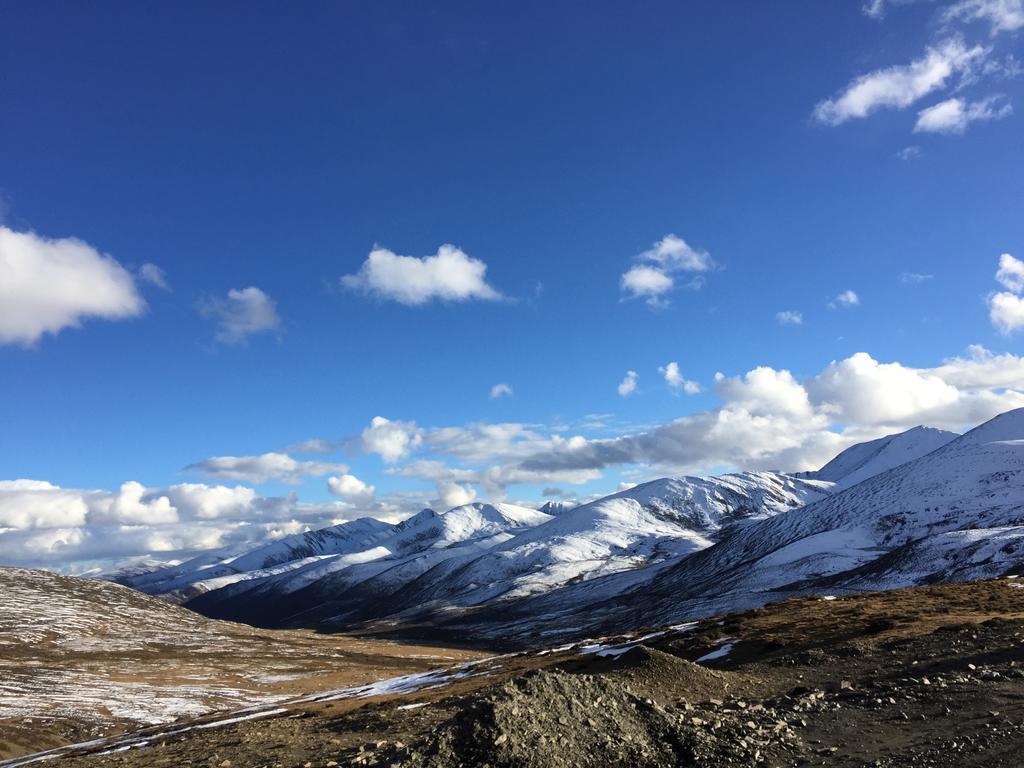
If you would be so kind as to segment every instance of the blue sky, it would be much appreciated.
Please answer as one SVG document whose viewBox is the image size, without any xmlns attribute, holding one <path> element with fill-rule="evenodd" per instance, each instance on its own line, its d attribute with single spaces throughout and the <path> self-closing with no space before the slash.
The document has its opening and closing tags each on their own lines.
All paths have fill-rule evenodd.
<svg viewBox="0 0 1024 768">
<path fill-rule="evenodd" d="M 57 564 L 226 544 L 368 513 L 396 519 L 420 506 L 495 497 L 534 502 L 562 495 L 581 498 L 666 472 L 813 466 L 853 441 L 923 422 L 959 429 L 1024 402 L 1019 265 L 1024 249 L 1021 44 L 1024 14 L 1018 1 L 886 3 L 511 3 L 101 4 L 7 3 L 0 31 L 0 224 L 9 235 L 0 250 L 0 451 L 0 559 Z M 242 501 L 197 512 L 183 487 Z M 305 454 L 288 448 L 312 438 L 331 442 L 327 453 Z M 622 281 L 637 266 L 660 273 L 643 284 Z M 423 262 L 447 243 L 456 247 L 449 261 Z M 281 454 L 263 462 L 207 460 Z M 636 388 L 619 394 L 628 371 L 636 372 Z M 374 416 L 394 423 L 373 432 Z"/>
</svg>

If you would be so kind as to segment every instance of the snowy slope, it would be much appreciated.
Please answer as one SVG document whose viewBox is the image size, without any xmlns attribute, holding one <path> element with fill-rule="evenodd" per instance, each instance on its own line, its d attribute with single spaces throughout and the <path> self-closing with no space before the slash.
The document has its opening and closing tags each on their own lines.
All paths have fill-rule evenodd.
<svg viewBox="0 0 1024 768">
<path fill-rule="evenodd" d="M 714 478 L 670 478 L 647 483 L 585 505 L 563 510 L 556 517 L 510 505 L 469 505 L 439 514 L 427 510 L 396 527 L 396 539 L 378 541 L 372 559 L 362 552 L 290 564 L 288 571 L 268 570 L 197 584 L 194 590 L 206 592 L 187 605 L 216 617 L 299 626 L 330 624 L 336 626 L 390 616 L 399 621 L 421 613 L 517 599 L 608 574 L 645 567 L 708 547 L 723 528 L 733 523 L 765 517 L 827 495 L 831 484 L 772 473 L 745 473 Z"/>
<path fill-rule="evenodd" d="M 352 609 L 375 603 L 380 596 L 398 588 L 445 560 L 477 555 L 512 538 L 516 533 L 544 523 L 553 518 L 536 510 L 509 504 L 473 503 L 454 508 L 444 513 L 426 509 L 403 522 L 376 533 L 364 545 L 326 556 L 307 558 L 231 576 L 205 580 L 192 585 L 193 600 L 188 606 L 211 615 L 271 624 L 280 624 L 284 617 L 359 588 L 349 601 Z"/>
<path fill-rule="evenodd" d="M 861 481 L 932 452 L 958 437 L 957 433 L 919 426 L 907 431 L 852 446 L 841 453 L 819 470 L 801 474 L 801 476 L 835 483 L 838 489 L 849 487 Z"/>
<path fill-rule="evenodd" d="M 187 606 L 208 615 L 272 626 L 347 626 L 378 620 L 401 623 L 458 614 L 469 609 L 483 616 L 532 610 L 563 613 L 562 595 L 573 595 L 568 614 L 588 602 L 609 600 L 626 589 L 636 589 L 674 570 L 721 539 L 728 542 L 778 516 L 796 519 L 827 501 L 838 485 L 820 474 L 850 485 L 905 458 L 916 458 L 947 442 L 951 433 L 919 428 L 847 450 L 812 477 L 768 472 L 746 472 L 706 478 L 683 477 L 654 480 L 580 506 L 547 505 L 552 514 L 508 504 L 469 504 L 440 514 L 428 509 L 395 526 L 364 520 L 284 539 L 248 553 L 217 554 L 130 580 L 138 589 L 187 601 Z M 824 537 L 823 545 L 839 544 L 854 555 L 871 544 L 853 530 L 840 539 Z"/>
<path fill-rule="evenodd" d="M 557 622 L 575 626 L 579 614 L 600 615 L 599 621 L 614 624 L 655 624 L 756 606 L 791 594 L 886 589 L 945 581 L 998 576 L 1024 568 L 1024 409 L 1005 413 L 920 458 L 863 481 L 818 502 L 738 529 L 713 547 L 680 560 L 639 584 L 609 579 L 594 584 L 588 594 L 568 589 L 548 600 L 521 606 L 524 612 L 558 617 Z"/>
<path fill-rule="evenodd" d="M 318 530 L 286 536 L 252 550 L 224 549 L 207 552 L 183 563 L 163 567 L 146 572 L 122 571 L 109 575 L 108 579 L 147 593 L 179 600 L 187 599 L 205 590 L 207 582 L 225 583 L 246 578 L 265 570 L 287 570 L 320 557 L 366 551 L 376 541 L 385 537 L 393 526 L 371 518 L 362 518 L 350 522 Z"/>
</svg>

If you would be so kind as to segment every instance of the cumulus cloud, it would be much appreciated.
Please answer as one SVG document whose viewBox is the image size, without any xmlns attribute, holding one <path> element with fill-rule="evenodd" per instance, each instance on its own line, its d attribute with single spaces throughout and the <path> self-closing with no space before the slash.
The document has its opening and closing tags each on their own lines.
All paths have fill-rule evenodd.
<svg viewBox="0 0 1024 768">
<path fill-rule="evenodd" d="M 471 257 L 454 245 L 445 244 L 433 255 L 420 258 L 399 255 L 385 248 L 377 247 L 373 249 L 357 273 L 343 276 L 341 280 L 343 287 L 412 306 L 417 306 L 432 301 L 501 300 L 503 295 L 486 282 L 487 265 L 483 261 Z"/>
<path fill-rule="evenodd" d="M 993 325 L 1003 334 L 1009 334 L 1024 327 L 1024 298 L 1016 294 L 1007 292 L 998 292 L 989 297 L 990 318 Z"/>
<path fill-rule="evenodd" d="M 659 367 L 658 372 L 664 379 L 669 388 L 677 394 L 682 391 L 688 394 L 696 394 L 702 391 L 698 382 L 686 379 L 681 372 L 678 363 L 673 361 L 668 363 L 664 366 Z"/>
<path fill-rule="evenodd" d="M 246 288 L 229 290 L 226 297 L 210 297 L 199 304 L 199 312 L 205 317 L 216 319 L 218 326 L 215 337 L 218 342 L 225 344 L 245 344 L 252 335 L 276 331 L 280 328 L 281 322 L 275 302 L 260 289 L 251 286 Z"/>
<path fill-rule="evenodd" d="M 474 502 L 476 498 L 476 490 L 471 486 L 449 481 L 445 481 L 437 483 L 437 499 L 432 503 L 441 509 L 445 510 Z"/>
<path fill-rule="evenodd" d="M 857 293 L 848 289 L 841 292 L 830 301 L 828 306 L 833 309 L 838 308 L 851 308 L 860 305 L 860 299 Z"/>
<path fill-rule="evenodd" d="M 627 397 L 633 394 L 637 390 L 639 374 L 636 371 L 628 370 L 624 378 L 617 387 L 618 394 L 623 397 Z"/>
<path fill-rule="evenodd" d="M 372 419 L 370 425 L 363 430 L 361 437 L 362 448 L 367 452 L 377 454 L 386 462 L 392 463 L 404 457 L 421 444 L 423 437 L 422 431 L 414 422 L 400 421 L 392 421 L 384 417 L 378 416 Z"/>
<path fill-rule="evenodd" d="M 513 390 L 511 386 L 505 383 L 499 383 L 492 386 L 490 390 L 490 399 L 496 399 L 504 397 L 509 397 L 513 395 Z"/>
<path fill-rule="evenodd" d="M 189 465 L 184 469 L 196 471 L 209 478 L 224 480 L 237 480 L 259 484 L 274 480 L 290 484 L 299 484 L 306 478 L 344 472 L 349 468 L 343 464 L 314 461 L 299 461 L 285 453 L 269 452 L 261 455 L 247 456 L 221 456 L 213 457 Z"/>
<path fill-rule="evenodd" d="M 114 320 L 139 316 L 147 307 L 138 291 L 132 274 L 111 257 L 101 253 L 87 243 L 74 238 L 51 239 L 28 232 L 18 232 L 0 225 L 0 344 L 35 345 L 44 334 L 56 334 L 66 328 L 79 326 L 84 319 L 95 318 Z"/>
<path fill-rule="evenodd" d="M 664 306 L 667 302 L 666 296 L 675 286 L 674 274 L 682 272 L 703 273 L 715 268 L 714 262 L 706 251 L 693 248 L 683 239 L 673 234 L 669 234 L 635 257 L 636 264 L 620 277 L 620 287 L 629 299 L 644 298 L 650 306 Z M 698 282 L 691 281 L 691 287 L 700 287 L 702 280 Z"/>
<path fill-rule="evenodd" d="M 1000 257 L 996 274 L 996 280 L 1005 288 L 1010 291 L 1017 293 L 1024 291 L 1024 261 L 1018 260 L 1008 253 L 1004 253 Z"/>
<path fill-rule="evenodd" d="M 641 464 L 669 473 L 703 471 L 724 466 L 748 469 L 809 469 L 819 466 L 848 445 L 921 424 L 956 430 L 982 422 L 1006 410 L 1024 406 L 1024 379 L 1020 375 L 1024 359 L 1011 355 L 994 355 L 976 347 L 968 358 L 955 358 L 934 369 L 917 369 L 897 363 L 882 363 L 863 352 L 830 364 L 820 373 L 801 382 L 788 371 L 759 366 L 742 376 L 716 375 L 716 392 L 724 403 L 714 410 L 693 414 L 639 433 L 604 439 L 573 439 L 521 461 L 520 468 L 541 472 L 561 470 L 598 470 L 615 465 Z"/>
<path fill-rule="evenodd" d="M 1021 389 L 1024 385 L 1024 358 L 1009 353 L 999 354 L 993 353 L 982 345 L 969 346 L 966 355 L 952 357 L 946 360 L 939 366 L 930 370 L 931 374 L 960 389 L 977 390 L 1011 388 Z"/>
<path fill-rule="evenodd" d="M 104 523 L 144 524 L 151 525 L 178 522 L 178 511 L 171 503 L 167 495 L 152 495 L 145 486 L 135 481 L 128 481 L 121 485 L 119 492 L 108 499 L 101 498 L 94 502 L 90 517 L 91 522 Z"/>
<path fill-rule="evenodd" d="M 84 525 L 89 509 L 87 501 L 80 493 L 67 491 L 48 482 L 24 479 L 0 481 L 0 528 L 19 529 L 72 527 Z"/>
<path fill-rule="evenodd" d="M 967 48 L 962 40 L 954 37 L 928 48 L 923 56 L 906 65 L 899 65 L 877 70 L 855 78 L 839 95 L 818 103 L 813 113 L 816 120 L 827 125 L 838 125 L 853 119 L 864 118 L 882 108 L 904 109 L 932 93 L 946 87 L 955 75 L 968 73 L 973 65 L 981 61 L 989 52 L 982 46 Z"/>
<path fill-rule="evenodd" d="M 1024 0 L 959 0 L 945 9 L 942 15 L 943 19 L 947 22 L 958 20 L 967 22 L 978 21 L 987 22 L 990 26 L 991 34 L 995 35 L 1004 32 L 1014 32 L 1024 28 Z"/>
<path fill-rule="evenodd" d="M 1002 333 L 1007 334 L 1024 327 L 1024 299 L 1020 295 L 1024 290 L 1024 263 L 1005 252 L 1001 255 L 995 279 L 1007 290 L 991 294 L 988 299 L 988 303 L 991 323 Z"/>
<path fill-rule="evenodd" d="M 957 97 L 948 99 L 920 111 L 914 128 L 914 132 L 924 132 L 954 134 L 964 134 L 971 123 L 1002 119 L 1012 114 L 1012 106 L 1001 96 L 992 96 L 982 100 L 968 103 L 965 99 Z"/>
<path fill-rule="evenodd" d="M 367 504 L 374 499 L 376 492 L 375 486 L 367 484 L 352 474 L 344 474 L 339 477 L 328 477 L 327 486 L 330 493 L 350 501 Z"/>
<path fill-rule="evenodd" d="M 796 310 L 784 310 L 776 313 L 776 321 L 782 325 L 801 325 L 803 320 L 802 313 Z"/>
<path fill-rule="evenodd" d="M 901 160 L 907 161 L 917 159 L 921 157 L 923 153 L 921 147 L 917 145 L 910 145 L 901 149 L 896 152 L 896 157 Z"/>
<path fill-rule="evenodd" d="M 182 483 L 167 487 L 165 493 L 170 502 L 185 518 L 200 520 L 213 520 L 244 515 L 254 508 L 258 497 L 254 490 L 245 486 L 237 486 L 209 485 L 201 483 Z"/>
</svg>

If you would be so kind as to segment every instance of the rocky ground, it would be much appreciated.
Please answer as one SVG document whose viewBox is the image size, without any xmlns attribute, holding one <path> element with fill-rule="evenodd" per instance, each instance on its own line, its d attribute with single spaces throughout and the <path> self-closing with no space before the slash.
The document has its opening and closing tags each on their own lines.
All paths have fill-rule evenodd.
<svg viewBox="0 0 1024 768">
<path fill-rule="evenodd" d="M 147 732 L 130 741 L 109 741 L 60 755 L 62 766 L 109 766 L 378 766 L 530 768 L 592 766 L 1020 766 L 1024 738 L 1024 591 L 1009 579 L 842 597 L 803 597 L 697 623 L 544 651 L 509 655 L 353 694 L 338 693 L 275 704 L 273 709 L 216 717 Z"/>
<path fill-rule="evenodd" d="M 25 569 L 0 568 L 0 760 L 37 751 L 238 707 L 266 705 L 323 690 L 351 686 L 408 673 L 420 672 L 482 656 L 481 652 L 301 631 L 273 631 L 213 620 L 118 585 Z"/>
</svg>

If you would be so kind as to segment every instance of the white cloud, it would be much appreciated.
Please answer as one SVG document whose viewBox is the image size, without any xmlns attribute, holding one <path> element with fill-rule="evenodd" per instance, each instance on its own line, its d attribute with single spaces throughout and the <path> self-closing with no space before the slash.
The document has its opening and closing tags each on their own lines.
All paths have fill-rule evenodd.
<svg viewBox="0 0 1024 768">
<path fill-rule="evenodd" d="M 1024 27 L 1024 0 L 960 0 L 947 7 L 943 13 L 943 19 L 948 22 L 953 20 L 972 21 L 984 21 L 990 24 L 992 36 L 1002 32 L 1014 32 Z"/>
<path fill-rule="evenodd" d="M 299 461 L 284 453 L 270 452 L 261 455 L 249 456 L 221 456 L 213 457 L 189 465 L 184 469 L 197 471 L 207 477 L 224 480 L 238 480 L 258 484 L 275 480 L 290 484 L 299 484 L 306 478 L 344 472 L 349 468 L 343 464 L 312 461 Z"/>
<path fill-rule="evenodd" d="M 801 325 L 803 321 L 802 312 L 795 310 L 784 310 L 776 313 L 776 319 L 779 324 L 784 325 Z"/>
<path fill-rule="evenodd" d="M 665 295 L 675 287 L 675 281 L 671 274 L 682 272 L 699 273 L 706 272 L 714 268 L 714 262 L 706 251 L 696 249 L 674 234 L 668 234 L 650 248 L 635 257 L 636 264 L 620 277 L 620 287 L 629 299 L 644 298 L 650 306 L 663 306 L 666 302 Z M 689 282 L 691 288 L 700 288 L 703 284 L 703 277 L 699 275 Z"/>
<path fill-rule="evenodd" d="M 669 272 L 682 271 L 703 272 L 712 269 L 714 262 L 706 251 L 695 249 L 688 244 L 681 238 L 673 234 L 668 234 L 649 249 L 638 256 L 636 260 L 654 264 Z"/>
<path fill-rule="evenodd" d="M 121 485 L 119 492 L 108 499 L 95 501 L 90 512 L 90 522 L 101 523 L 144 524 L 152 525 L 178 522 L 177 510 L 166 495 L 151 495 L 145 486 L 135 481 L 128 481 Z"/>
<path fill-rule="evenodd" d="M 163 269 L 156 265 L 151 263 L 145 263 L 139 269 L 138 273 L 141 280 L 164 290 L 169 291 L 170 287 Z"/>
<path fill-rule="evenodd" d="M 509 397 L 513 395 L 513 390 L 511 386 L 505 383 L 499 383 L 492 386 L 490 390 L 490 399 L 497 399 L 503 397 Z"/>
<path fill-rule="evenodd" d="M 818 121 L 830 125 L 838 125 L 852 119 L 863 118 L 882 108 L 904 109 L 931 93 L 946 87 L 953 75 L 967 73 L 972 65 L 985 57 L 989 51 L 980 45 L 968 49 L 960 38 L 951 38 L 927 49 L 924 56 L 906 65 L 894 66 L 874 71 L 855 79 L 835 98 L 822 101 L 815 107 L 814 116 Z"/>
<path fill-rule="evenodd" d="M 896 158 L 906 161 L 920 158 L 923 154 L 921 146 L 916 145 L 911 145 L 901 149 L 896 152 Z"/>
<path fill-rule="evenodd" d="M 631 298 L 646 298 L 649 304 L 656 305 L 661 301 L 662 295 L 674 289 L 674 279 L 655 266 L 638 265 L 631 268 L 620 277 L 620 286 L 623 291 L 629 293 Z"/>
<path fill-rule="evenodd" d="M 371 502 L 375 498 L 376 490 L 375 486 L 367 484 L 352 474 L 344 474 L 339 477 L 328 477 L 327 486 L 330 493 L 350 501 L 363 504 Z"/>
<path fill-rule="evenodd" d="M 1012 107 L 999 96 L 992 96 L 983 100 L 969 103 L 958 97 L 951 98 L 921 110 L 914 128 L 914 132 L 925 132 L 955 134 L 964 134 L 970 124 L 976 122 L 1003 119 L 1012 113 Z"/>
<path fill-rule="evenodd" d="M 635 392 L 637 388 L 639 375 L 636 371 L 629 370 L 622 381 L 618 385 L 617 390 L 618 394 L 623 397 L 627 397 Z"/>
<path fill-rule="evenodd" d="M 1024 291 L 1024 261 L 1018 260 L 1008 253 L 1005 253 L 1000 256 L 996 279 L 1003 287 L 1010 291 L 1017 293 Z"/>
<path fill-rule="evenodd" d="M 282 497 L 259 497 L 251 488 L 216 486 L 194 483 L 173 485 L 166 488 L 148 488 L 134 481 L 125 482 L 118 491 L 67 489 L 39 480 L 0 481 L 0 562 L 11 565 L 59 567 L 76 572 L 97 565 L 107 568 L 115 561 L 151 555 L 180 559 L 217 547 L 247 548 L 284 535 L 319 528 L 368 514 L 395 523 L 422 505 L 418 500 L 376 501 L 369 492 L 370 487 L 341 501 L 319 504 L 302 503 L 293 493 Z"/>
<path fill-rule="evenodd" d="M 1000 256 L 998 269 L 995 276 L 997 281 L 1008 290 L 991 294 L 988 299 L 991 323 L 1003 334 L 1009 334 L 1024 327 L 1024 299 L 1019 294 L 1024 291 L 1024 263 L 1005 252 Z"/>
<path fill-rule="evenodd" d="M 417 306 L 436 299 L 445 301 L 486 300 L 501 300 L 503 296 L 486 282 L 487 265 L 482 261 L 471 257 L 454 245 L 446 244 L 440 247 L 435 255 L 420 258 L 400 255 L 381 247 L 374 248 L 356 274 L 342 276 L 341 283 L 345 288 L 361 291 L 379 298 L 393 300 L 406 305 Z"/>
<path fill-rule="evenodd" d="M 659 367 L 658 371 L 663 377 L 667 385 L 677 394 L 681 391 L 687 394 L 698 394 L 701 390 L 700 386 L 698 382 L 686 379 L 681 372 L 678 363 L 673 361 L 668 363 L 664 366 Z"/>
<path fill-rule="evenodd" d="M 1024 359 L 1012 355 L 994 356 L 974 350 L 972 359 L 952 359 L 936 369 L 914 369 L 898 363 L 880 363 L 864 352 L 830 364 L 819 374 L 801 383 L 788 371 L 759 366 L 741 377 L 716 376 L 716 389 L 723 402 L 720 408 L 690 415 L 640 433 L 605 439 L 568 441 L 523 460 L 519 468 L 540 472 L 599 469 L 615 465 L 642 464 L 659 473 L 704 472 L 726 466 L 748 469 L 807 469 L 819 466 L 850 444 L 921 424 L 950 429 L 972 426 L 1007 410 L 1024 406 L 1023 380 L 1019 375 Z M 1013 380 L 1018 388 L 1007 386 Z"/>
<path fill-rule="evenodd" d="M 66 491 L 48 482 L 20 479 L 0 482 L 0 528 L 23 529 L 71 527 L 84 525 L 89 509 L 87 502 L 80 493 Z"/>
<path fill-rule="evenodd" d="M 437 492 L 438 498 L 432 503 L 443 510 L 445 510 L 474 502 L 476 498 L 476 491 L 472 486 L 447 481 L 437 483 Z"/>
<path fill-rule="evenodd" d="M 968 347 L 966 356 L 959 356 L 947 359 L 939 366 L 929 371 L 948 383 L 961 389 L 983 389 L 1020 388 L 1024 387 L 1024 358 L 1009 353 L 999 354 L 993 353 L 980 344 Z"/>
<path fill-rule="evenodd" d="M 361 440 L 362 446 L 365 451 L 378 454 L 385 462 L 393 463 L 404 457 L 422 443 L 422 430 L 413 422 L 395 421 L 379 416 L 372 419 L 370 425 L 362 431 Z"/>
<path fill-rule="evenodd" d="M 807 383 L 807 389 L 817 403 L 825 407 L 834 419 L 842 423 L 903 425 L 909 419 L 918 420 L 927 414 L 946 409 L 960 402 L 963 393 L 933 373 L 907 367 L 899 363 L 879 363 L 866 353 L 858 353 L 846 359 L 832 363 L 819 375 Z"/>
<path fill-rule="evenodd" d="M 1013 293 L 1005 292 L 999 292 L 989 296 L 990 321 L 1002 334 L 1009 334 L 1024 327 L 1024 298 Z"/>
<path fill-rule="evenodd" d="M 226 344 L 244 344 L 252 335 L 279 330 L 281 323 L 275 302 L 260 289 L 252 286 L 242 289 L 231 289 L 225 298 L 210 297 L 199 304 L 199 310 L 202 315 L 217 320 L 218 328 L 215 338 L 219 342 Z"/>
<path fill-rule="evenodd" d="M 143 313 L 147 305 L 137 290 L 133 276 L 113 258 L 101 253 L 83 241 L 74 238 L 50 239 L 28 232 L 18 232 L 0 225 L 0 344 L 34 345 L 46 332 L 55 335 L 65 328 L 76 327 L 87 318 L 120 319 L 135 317 Z"/>
<path fill-rule="evenodd" d="M 833 309 L 838 307 L 845 308 L 851 308 L 860 305 L 860 299 L 857 293 L 848 289 L 841 292 L 830 302 L 828 306 Z"/>
<path fill-rule="evenodd" d="M 243 516 L 253 509 L 257 500 L 257 495 L 253 489 L 243 486 L 230 487 L 219 485 L 209 485 L 201 483 L 183 483 L 169 486 L 164 493 L 182 517 L 189 519 L 206 520 Z"/>
</svg>

